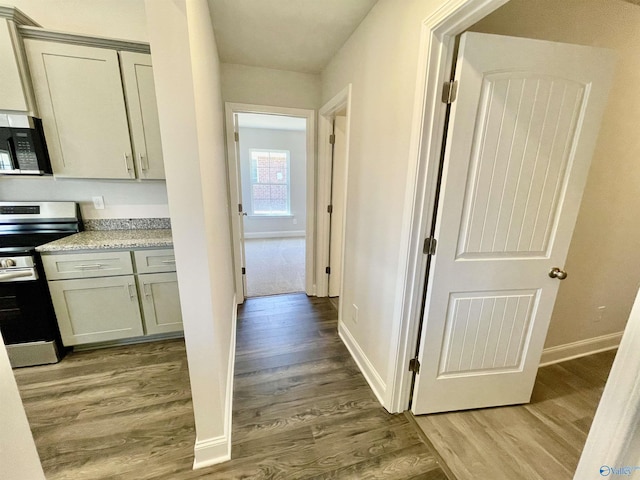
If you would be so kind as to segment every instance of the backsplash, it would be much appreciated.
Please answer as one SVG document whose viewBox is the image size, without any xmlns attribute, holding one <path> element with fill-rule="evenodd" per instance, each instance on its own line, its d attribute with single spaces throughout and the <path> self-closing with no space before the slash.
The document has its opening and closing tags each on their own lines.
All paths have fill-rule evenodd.
<svg viewBox="0 0 640 480">
<path fill-rule="evenodd" d="M 89 231 L 106 230 L 133 230 L 137 229 L 141 230 L 156 229 L 167 229 L 171 228 L 171 223 L 169 218 L 133 218 L 129 219 L 87 219 L 83 221 L 84 229 Z"/>
</svg>

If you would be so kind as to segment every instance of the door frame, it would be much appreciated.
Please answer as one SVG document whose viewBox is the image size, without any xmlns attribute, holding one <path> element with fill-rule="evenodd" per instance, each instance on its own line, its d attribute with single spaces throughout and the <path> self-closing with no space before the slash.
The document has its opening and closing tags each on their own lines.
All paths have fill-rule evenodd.
<svg viewBox="0 0 640 480">
<path fill-rule="evenodd" d="M 234 116 L 238 113 L 254 113 L 306 118 L 306 216 L 305 239 L 305 293 L 311 296 L 316 294 L 315 275 L 315 187 L 315 173 L 316 169 L 315 146 L 316 131 L 315 126 L 315 110 L 239 103 L 225 102 L 225 119 L 228 177 L 233 247 L 234 276 L 235 280 L 237 304 L 244 303 L 244 290 L 240 254 L 241 242 L 245 240 L 241 235 L 240 221 L 235 218 L 241 194 L 238 190 L 237 172 L 239 172 L 239 159 L 236 154 Z"/>
<path fill-rule="evenodd" d="M 415 357 L 426 276 L 427 256 L 423 254 L 423 243 L 432 227 L 438 181 L 438 173 L 446 123 L 447 104 L 442 102 L 442 86 L 449 81 L 455 53 L 455 40 L 457 36 L 507 2 L 509 0 L 449 0 L 423 21 L 420 35 L 419 56 L 410 146 L 410 170 L 407 181 L 407 191 L 412 193 L 410 213 L 403 219 L 403 230 L 408 231 L 409 241 L 404 269 L 404 278 L 401 297 L 396 306 L 400 310 L 399 323 L 393 345 L 397 346 L 391 353 L 390 363 L 392 367 L 389 396 L 384 405 L 393 413 L 407 410 L 410 402 L 413 373 L 409 371 L 409 361 Z"/>
<path fill-rule="evenodd" d="M 317 246 L 316 265 L 318 266 L 316 274 L 316 292 L 318 297 L 327 297 L 329 292 L 329 284 L 327 275 L 322 267 L 329 264 L 330 238 L 330 217 L 327 211 L 327 207 L 331 200 L 332 171 L 331 167 L 332 157 L 332 150 L 329 146 L 329 137 L 332 133 L 333 119 L 336 113 L 346 108 L 346 116 L 347 120 L 345 140 L 345 179 L 342 187 L 345 193 L 344 198 L 344 208 L 346 213 L 349 157 L 349 139 L 352 84 L 348 84 L 344 89 L 337 94 L 319 110 L 318 119 L 317 203 Z M 344 274 L 344 254 L 346 218 L 343 214 L 341 246 L 343 252 L 341 264 L 339 266 L 341 279 Z M 343 286 L 341 281 L 339 297 L 342 298 Z M 340 309 L 339 307 L 339 318 L 342 318 Z"/>
</svg>

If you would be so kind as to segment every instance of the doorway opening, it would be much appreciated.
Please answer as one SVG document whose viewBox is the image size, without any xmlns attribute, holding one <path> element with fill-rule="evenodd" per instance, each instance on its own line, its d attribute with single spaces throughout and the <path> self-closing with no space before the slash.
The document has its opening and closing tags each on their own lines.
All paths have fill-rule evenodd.
<svg viewBox="0 0 640 480">
<path fill-rule="evenodd" d="M 250 113 L 237 113 L 237 123 L 242 194 L 245 261 L 246 297 L 253 297 L 289 293 L 305 292 L 306 184 L 306 119 L 299 117 Z"/>
<path fill-rule="evenodd" d="M 238 303 L 242 303 L 245 298 L 299 292 L 313 294 L 314 256 L 314 231 L 315 213 L 312 207 L 314 194 L 314 111 L 228 103 L 226 107 L 230 191 L 232 202 L 237 205 L 237 215 L 233 220 L 234 265 Z"/>
</svg>

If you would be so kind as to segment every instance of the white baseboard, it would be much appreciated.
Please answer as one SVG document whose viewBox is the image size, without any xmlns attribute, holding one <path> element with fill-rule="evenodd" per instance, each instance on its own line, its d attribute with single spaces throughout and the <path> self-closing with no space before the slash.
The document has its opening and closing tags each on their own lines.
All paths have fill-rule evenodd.
<svg viewBox="0 0 640 480">
<path fill-rule="evenodd" d="M 614 349 L 619 346 L 623 332 L 619 332 L 611 334 L 605 335 L 571 343 L 548 348 L 544 349 L 541 358 L 540 365 L 541 367 L 605 351 Z"/>
<path fill-rule="evenodd" d="M 236 334 L 237 312 L 236 294 L 234 295 L 232 306 L 231 345 L 229 354 L 226 386 L 224 428 L 224 434 L 221 436 L 201 441 L 196 439 L 194 450 L 194 460 L 193 469 L 198 469 L 221 463 L 231 459 L 231 434 L 232 418 L 233 396 L 233 382 L 235 367 Z"/>
<path fill-rule="evenodd" d="M 229 437 L 225 435 L 201 441 L 196 439 L 194 450 L 194 460 L 193 469 L 199 469 L 221 463 L 231 459 L 231 454 L 229 446 Z"/>
<path fill-rule="evenodd" d="M 358 366 L 381 405 L 384 405 L 384 401 L 386 390 L 386 385 L 382 378 L 378 373 L 366 355 L 362 350 L 343 322 L 339 322 L 338 329 L 339 336 L 349 351 L 352 357 Z"/>
<path fill-rule="evenodd" d="M 298 231 L 281 231 L 259 232 L 244 232 L 244 238 L 249 239 L 279 238 L 300 237 L 305 237 L 307 233 L 303 230 Z"/>
</svg>

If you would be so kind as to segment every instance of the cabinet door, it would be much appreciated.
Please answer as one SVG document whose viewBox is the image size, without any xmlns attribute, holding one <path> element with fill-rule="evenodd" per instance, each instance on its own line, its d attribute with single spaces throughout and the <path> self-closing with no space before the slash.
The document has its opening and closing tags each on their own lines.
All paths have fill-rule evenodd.
<svg viewBox="0 0 640 480">
<path fill-rule="evenodd" d="M 164 179 L 165 175 L 155 90 L 151 60 L 151 55 L 131 52 L 120 52 L 120 58 L 131 131 L 137 172 L 139 179 Z"/>
<path fill-rule="evenodd" d="M 144 320 L 147 334 L 167 333 L 179 331 L 183 330 L 180 302 L 178 290 L 177 276 L 176 273 L 160 273 L 156 274 L 146 274 L 138 276 Z"/>
<path fill-rule="evenodd" d="M 117 52 L 106 49 L 27 39 L 25 43 L 37 101 L 41 116 L 54 172 L 57 176 L 92 178 L 131 178 L 135 176 L 131 146 Z"/>
<path fill-rule="evenodd" d="M 12 33 L 15 28 L 12 23 L 5 19 L 0 19 L 0 90 L 2 93 L 0 100 L 0 109 L 4 110 L 25 111 L 29 109 L 27 103 L 20 71 L 17 59 L 18 54 L 16 50 Z"/>
<path fill-rule="evenodd" d="M 63 342 L 67 346 L 108 341 L 144 335 L 134 276 L 126 276 L 54 281 L 48 282 Z"/>
</svg>

